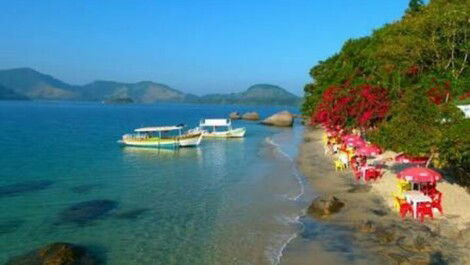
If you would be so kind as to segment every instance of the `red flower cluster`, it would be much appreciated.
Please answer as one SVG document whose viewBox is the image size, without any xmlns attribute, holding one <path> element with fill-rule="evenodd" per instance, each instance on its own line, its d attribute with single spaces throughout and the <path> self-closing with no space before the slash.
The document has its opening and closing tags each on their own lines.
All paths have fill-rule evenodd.
<svg viewBox="0 0 470 265">
<path fill-rule="evenodd" d="M 345 127 L 349 125 L 367 128 L 371 127 L 386 116 L 389 110 L 390 104 L 387 91 L 383 88 L 366 84 L 354 87 L 349 86 L 349 83 L 342 86 L 330 86 L 323 94 L 322 101 L 317 107 L 311 118 L 312 123 L 322 123 L 329 127 L 337 127 L 335 126 Z"/>
<path fill-rule="evenodd" d="M 463 100 L 467 98 L 470 98 L 470 92 L 467 92 L 465 93 L 458 98 L 461 100 Z"/>
<path fill-rule="evenodd" d="M 442 84 L 435 80 L 433 80 L 433 87 L 428 90 L 427 94 L 430 100 L 437 105 L 444 103 L 447 97 L 450 97 L 450 90 L 451 86 L 449 81 L 445 82 Z"/>
</svg>

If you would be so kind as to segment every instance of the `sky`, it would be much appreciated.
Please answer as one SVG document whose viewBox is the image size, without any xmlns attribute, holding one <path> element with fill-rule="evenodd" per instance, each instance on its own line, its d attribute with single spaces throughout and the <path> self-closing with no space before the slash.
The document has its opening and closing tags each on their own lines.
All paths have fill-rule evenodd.
<svg viewBox="0 0 470 265">
<path fill-rule="evenodd" d="M 239 92 L 256 83 L 268 83 L 278 85 L 298 95 L 302 95 L 304 85 L 311 80 L 308 74 L 311 67 L 338 51 L 347 39 L 365 36 L 384 24 L 400 19 L 408 4 L 408 0 L 270 0 L 235 0 L 231 1 L 173 0 L 82 0 L 78 1 L 68 0 L 18 0 L 12 1 L 0 0 L 0 69 L 28 67 L 53 76 L 69 83 L 79 85 L 98 80 L 111 80 L 125 82 L 148 80 L 166 84 L 176 89 L 195 94 Z"/>
</svg>

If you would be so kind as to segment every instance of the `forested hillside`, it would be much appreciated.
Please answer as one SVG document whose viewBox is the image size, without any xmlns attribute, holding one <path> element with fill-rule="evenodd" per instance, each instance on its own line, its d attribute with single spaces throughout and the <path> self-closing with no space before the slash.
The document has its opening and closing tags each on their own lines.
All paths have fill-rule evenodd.
<svg viewBox="0 0 470 265">
<path fill-rule="evenodd" d="M 434 166 L 456 168 L 467 174 L 470 170 L 470 120 L 465 118 L 455 105 L 459 102 L 468 101 L 470 86 L 470 0 L 431 0 L 427 5 L 419 0 L 411 0 L 409 7 L 400 20 L 386 25 L 376 30 L 369 36 L 357 39 L 348 40 L 339 52 L 314 66 L 310 72 L 313 81 L 305 86 L 305 97 L 302 109 L 305 114 L 311 116 L 312 123 L 326 123 L 347 128 L 360 128 L 368 138 L 386 148 L 415 155 L 432 155 Z"/>
</svg>

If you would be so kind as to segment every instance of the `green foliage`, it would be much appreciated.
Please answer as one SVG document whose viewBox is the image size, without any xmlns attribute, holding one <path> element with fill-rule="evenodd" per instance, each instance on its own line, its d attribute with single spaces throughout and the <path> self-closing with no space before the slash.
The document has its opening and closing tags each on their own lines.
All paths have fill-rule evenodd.
<svg viewBox="0 0 470 265">
<path fill-rule="evenodd" d="M 410 0 L 408 9 L 406 11 L 407 13 L 411 13 L 420 11 L 424 4 L 423 0 Z"/>
<path fill-rule="evenodd" d="M 421 89 L 415 88 L 407 91 L 404 96 L 401 102 L 395 105 L 392 109 L 390 119 L 382 124 L 379 130 L 371 134 L 371 139 L 384 147 L 399 152 L 404 152 L 411 155 L 416 155 L 420 156 L 429 154 L 432 149 L 436 146 L 441 136 L 441 114 L 437 106 L 429 100 Z"/>
<path fill-rule="evenodd" d="M 356 85 L 365 83 L 385 89 L 391 101 L 391 110 L 388 117 L 370 132 L 372 139 L 383 146 L 399 152 L 404 152 L 415 155 L 428 155 L 432 153 L 439 155 L 440 165 L 462 167 L 464 163 L 468 163 L 468 155 L 463 148 L 453 146 L 460 142 L 466 128 L 468 133 L 468 121 L 463 121 L 460 113 L 455 106 L 456 100 L 464 100 L 470 89 L 470 0 L 432 0 L 426 5 L 421 0 L 411 0 L 405 15 L 401 20 L 386 25 L 376 30 L 370 36 L 346 41 L 340 52 L 314 66 L 310 71 L 313 81 L 305 86 L 305 98 L 302 108 L 303 113 L 314 117 L 321 102 L 323 93 L 331 86 Z"/>
</svg>

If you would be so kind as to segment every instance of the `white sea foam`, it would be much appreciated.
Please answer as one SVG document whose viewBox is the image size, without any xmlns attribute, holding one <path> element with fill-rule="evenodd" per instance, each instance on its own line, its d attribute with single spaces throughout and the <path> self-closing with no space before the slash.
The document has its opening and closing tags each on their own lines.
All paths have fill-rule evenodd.
<svg viewBox="0 0 470 265">
<path fill-rule="evenodd" d="M 296 225 L 302 226 L 295 232 L 282 235 L 277 235 L 274 242 L 282 242 L 281 246 L 277 247 L 272 246 L 276 249 L 267 249 L 267 253 L 268 258 L 273 265 L 279 264 L 282 257 L 285 249 L 290 242 L 298 236 L 298 231 L 303 230 L 303 225 L 300 221 L 300 217 L 305 214 L 306 210 L 307 209 L 303 209 L 299 214 L 293 217 L 286 216 L 282 216 L 277 219 L 279 222 L 289 226 Z M 265 140 L 267 143 L 274 147 L 277 152 L 292 162 L 292 169 L 293 175 L 297 181 L 300 188 L 299 193 L 293 197 L 286 195 L 287 200 L 296 201 L 304 195 L 305 191 L 304 183 L 302 179 L 302 176 L 294 162 L 294 158 L 289 155 L 289 154 L 282 150 L 282 146 L 274 141 L 272 138 L 268 137 Z"/>
</svg>

